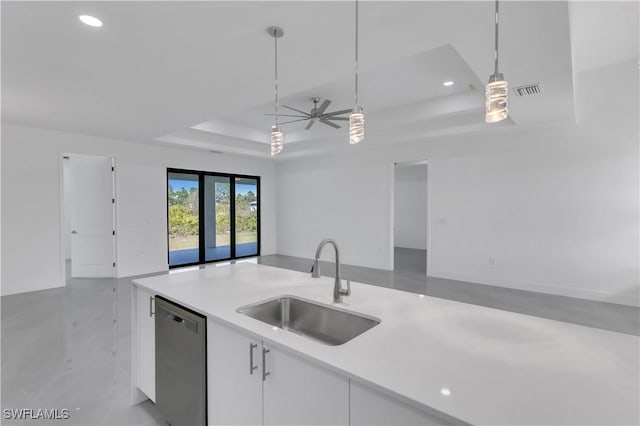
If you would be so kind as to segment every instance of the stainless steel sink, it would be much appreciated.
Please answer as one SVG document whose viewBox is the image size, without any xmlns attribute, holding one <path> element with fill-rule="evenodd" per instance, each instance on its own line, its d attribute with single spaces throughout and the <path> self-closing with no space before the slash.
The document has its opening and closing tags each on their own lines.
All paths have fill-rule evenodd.
<svg viewBox="0 0 640 426">
<path fill-rule="evenodd" d="M 242 307 L 236 311 L 266 323 L 307 337 L 326 344 L 335 346 L 343 344 L 379 324 L 381 320 L 357 313 L 336 309 L 332 307 L 291 296 L 282 296 L 277 298 Z"/>
</svg>

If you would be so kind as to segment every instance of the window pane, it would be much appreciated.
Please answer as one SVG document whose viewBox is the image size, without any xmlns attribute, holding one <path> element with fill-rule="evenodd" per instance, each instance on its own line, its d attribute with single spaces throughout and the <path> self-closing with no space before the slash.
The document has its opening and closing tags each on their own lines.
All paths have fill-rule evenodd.
<svg viewBox="0 0 640 426">
<path fill-rule="evenodd" d="M 258 211 L 259 207 L 258 192 L 258 183 L 257 179 L 236 177 L 235 180 L 235 229 L 236 257 L 240 257 L 254 255 L 258 255 Z"/>
<path fill-rule="evenodd" d="M 203 219 L 205 222 L 205 260 L 210 261 L 214 260 L 227 259 L 231 257 L 230 249 L 231 245 L 230 241 L 231 233 L 230 192 L 230 177 L 211 176 L 206 175 L 204 188 L 205 200 L 204 215 Z"/>
<path fill-rule="evenodd" d="M 170 172 L 168 176 L 168 182 L 169 256 L 169 265 L 174 266 L 199 262 L 199 183 L 198 174 L 190 174 Z"/>
</svg>

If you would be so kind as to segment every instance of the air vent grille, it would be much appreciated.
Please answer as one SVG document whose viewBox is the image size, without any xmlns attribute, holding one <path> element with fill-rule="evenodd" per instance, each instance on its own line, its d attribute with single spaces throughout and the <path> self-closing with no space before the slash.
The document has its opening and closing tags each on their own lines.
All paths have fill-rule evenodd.
<svg viewBox="0 0 640 426">
<path fill-rule="evenodd" d="M 522 97 L 527 96 L 537 95 L 541 94 L 541 89 L 539 83 L 530 84 L 519 86 L 512 89 L 514 93 L 518 96 Z"/>
</svg>

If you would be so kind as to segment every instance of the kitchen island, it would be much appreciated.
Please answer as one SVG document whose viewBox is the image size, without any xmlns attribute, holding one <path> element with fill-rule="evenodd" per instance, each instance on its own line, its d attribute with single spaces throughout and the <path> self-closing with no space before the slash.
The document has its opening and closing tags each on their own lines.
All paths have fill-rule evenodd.
<svg viewBox="0 0 640 426">
<path fill-rule="evenodd" d="M 333 278 L 312 279 L 309 274 L 249 263 L 242 263 L 135 280 L 132 324 L 133 358 L 132 381 L 133 403 L 146 397 L 141 392 L 142 351 L 149 351 L 142 334 L 150 332 L 135 320 L 149 303 L 135 294 L 137 290 L 152 296 L 160 295 L 206 316 L 209 322 L 209 422 L 216 418 L 211 406 L 225 409 L 214 397 L 227 394 L 213 388 L 223 373 L 230 365 L 219 366 L 222 359 L 231 364 L 235 358 L 214 352 L 227 344 L 221 338 L 239 333 L 247 338 L 249 353 L 243 349 L 237 358 L 251 357 L 253 369 L 254 345 L 262 345 L 271 356 L 280 351 L 286 356 L 327 372 L 333 386 L 346 386 L 346 391 L 337 391 L 334 405 L 347 404 L 345 417 L 336 416 L 336 423 L 366 424 L 376 420 L 381 424 L 407 423 L 543 425 L 630 425 L 639 423 L 639 338 L 634 336 L 358 283 L 351 283 L 352 294 L 336 306 L 332 301 Z M 237 312 L 238 308 L 284 295 L 291 295 L 380 319 L 381 323 L 342 345 L 330 346 L 270 325 Z M 396 420 L 383 417 L 398 406 L 407 408 L 409 416 Z M 265 384 L 279 372 L 265 369 L 261 378 Z M 259 363 L 260 348 L 255 353 L 256 369 Z M 266 416 L 269 408 L 265 405 L 259 415 Z M 293 392 L 305 393 L 307 385 Z M 272 423 L 265 418 L 260 423 Z"/>
</svg>

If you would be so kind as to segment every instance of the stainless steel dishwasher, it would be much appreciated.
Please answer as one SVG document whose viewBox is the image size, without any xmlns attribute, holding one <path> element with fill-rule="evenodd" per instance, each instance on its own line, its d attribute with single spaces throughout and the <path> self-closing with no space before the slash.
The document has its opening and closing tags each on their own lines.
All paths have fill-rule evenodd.
<svg viewBox="0 0 640 426">
<path fill-rule="evenodd" d="M 206 317 L 158 296 L 154 299 L 156 304 L 155 325 L 156 347 L 156 406 L 163 415 L 166 421 L 173 426 L 207 425 L 207 398 L 206 391 L 207 383 L 206 354 Z"/>
</svg>

